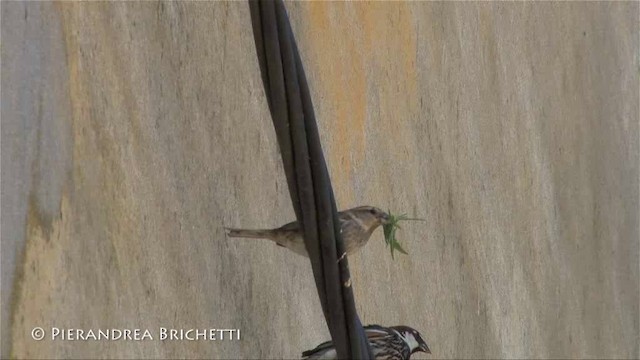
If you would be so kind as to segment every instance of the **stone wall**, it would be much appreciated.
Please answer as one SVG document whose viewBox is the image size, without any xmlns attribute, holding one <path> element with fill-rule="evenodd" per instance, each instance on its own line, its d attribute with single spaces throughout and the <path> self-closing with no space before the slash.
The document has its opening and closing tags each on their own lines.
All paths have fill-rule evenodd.
<svg viewBox="0 0 640 360">
<path fill-rule="evenodd" d="M 421 330 L 437 358 L 553 357 L 639 358 L 639 153 L 638 148 L 639 50 L 638 3 L 295 3 L 286 3 L 309 80 L 339 208 L 368 204 L 421 217 L 427 222 L 406 224 L 398 235 L 411 256 L 390 257 L 379 231 L 364 250 L 350 259 L 358 310 L 364 323 L 405 324 Z M 292 358 L 328 338 L 308 261 L 265 241 L 226 239 L 223 226 L 274 227 L 294 218 L 256 59 L 247 3 L 242 2 L 78 3 L 2 2 L 2 355 L 23 358 Z M 78 329 L 148 328 L 157 336 L 158 328 L 241 328 L 242 341 L 34 341 L 29 334 L 36 326 Z"/>
</svg>

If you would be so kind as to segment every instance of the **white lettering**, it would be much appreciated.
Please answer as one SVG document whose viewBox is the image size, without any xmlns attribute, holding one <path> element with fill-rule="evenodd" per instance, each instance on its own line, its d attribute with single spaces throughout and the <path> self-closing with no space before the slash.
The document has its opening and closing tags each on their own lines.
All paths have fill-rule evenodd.
<svg viewBox="0 0 640 360">
<path fill-rule="evenodd" d="M 53 327 L 51 332 L 52 336 L 52 340 L 54 340 L 58 337 L 60 333 L 60 329 L 55 327 Z"/>
</svg>

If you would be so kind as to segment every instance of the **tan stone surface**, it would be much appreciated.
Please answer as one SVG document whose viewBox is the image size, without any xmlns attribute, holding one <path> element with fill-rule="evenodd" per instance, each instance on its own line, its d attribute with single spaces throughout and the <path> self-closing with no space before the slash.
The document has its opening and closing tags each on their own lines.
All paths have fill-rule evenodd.
<svg viewBox="0 0 640 360">
<path fill-rule="evenodd" d="M 421 329 L 437 358 L 554 357 L 639 358 L 639 247 L 638 116 L 639 52 L 638 3 L 412 3 L 286 3 L 308 75 L 339 208 L 366 203 L 426 218 L 427 222 L 407 224 L 399 235 L 411 255 L 390 259 L 379 232 L 362 252 L 350 259 L 358 308 L 364 323 L 405 324 Z M 277 226 L 294 218 L 261 83 L 246 2 L 35 3 L 2 2 L 2 355 L 20 358 L 291 358 L 328 337 L 308 261 L 266 242 L 225 239 L 222 226 Z M 69 328 L 149 328 L 156 336 L 158 327 L 242 329 L 241 342 L 138 341 L 33 341 L 29 333 L 34 326 Z"/>
</svg>

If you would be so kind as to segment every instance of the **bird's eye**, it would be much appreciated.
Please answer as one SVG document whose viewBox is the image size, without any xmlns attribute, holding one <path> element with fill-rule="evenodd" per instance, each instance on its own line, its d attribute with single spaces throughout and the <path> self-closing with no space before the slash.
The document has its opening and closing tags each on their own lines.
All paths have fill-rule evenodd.
<svg viewBox="0 0 640 360">
<path fill-rule="evenodd" d="M 376 213 L 375 209 L 370 209 L 369 211 L 370 213 L 375 215 Z"/>
</svg>

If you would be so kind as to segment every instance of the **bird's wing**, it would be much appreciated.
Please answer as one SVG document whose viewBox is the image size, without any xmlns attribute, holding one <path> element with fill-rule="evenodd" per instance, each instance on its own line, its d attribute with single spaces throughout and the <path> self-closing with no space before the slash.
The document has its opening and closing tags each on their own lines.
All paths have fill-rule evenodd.
<svg viewBox="0 0 640 360">
<path fill-rule="evenodd" d="M 302 357 L 305 358 L 309 357 L 313 355 L 319 354 L 327 350 L 332 349 L 333 349 L 333 345 L 332 341 L 327 341 L 323 343 L 322 343 L 315 348 L 310 350 L 305 351 L 302 353 Z"/>
<path fill-rule="evenodd" d="M 389 331 L 388 329 L 378 325 L 369 325 L 364 328 L 365 332 L 366 335 L 369 341 L 378 340 L 384 339 L 393 336 Z"/>
<path fill-rule="evenodd" d="M 365 328 L 365 332 L 370 343 L 376 359 L 383 359 L 387 360 L 400 359 L 407 359 L 406 354 L 404 354 L 405 346 L 403 341 L 393 329 L 387 328 L 377 325 L 370 325 Z"/>
<path fill-rule="evenodd" d="M 293 221 L 293 222 L 288 223 L 279 228 L 280 230 L 291 231 L 295 231 L 299 230 L 299 225 L 297 221 Z"/>
<path fill-rule="evenodd" d="M 296 231 L 300 229 L 299 225 L 297 221 L 293 221 L 284 225 L 279 228 L 281 230 L 285 230 L 290 231 L 294 230 Z M 344 212 L 340 212 L 339 214 L 338 212 L 338 217 L 341 227 L 342 227 L 344 222 L 351 220 L 351 215 L 347 214 Z"/>
<path fill-rule="evenodd" d="M 313 356 L 320 357 L 325 352 L 329 350 L 333 350 L 334 348 L 333 342 L 331 340 L 320 344 L 313 349 L 305 351 L 301 354 L 303 358 L 307 358 Z M 388 332 L 382 327 L 378 325 L 370 325 L 365 327 L 365 331 L 367 338 L 371 341 L 372 338 L 376 338 L 380 339 L 385 336 L 389 336 Z"/>
<path fill-rule="evenodd" d="M 351 215 L 347 211 L 343 211 L 338 213 L 338 218 L 341 224 L 343 222 L 351 219 Z"/>
<path fill-rule="evenodd" d="M 410 359 L 410 353 L 407 347 L 406 352 L 404 344 L 398 344 L 400 343 L 393 344 L 385 343 L 384 345 L 376 346 L 372 345 L 374 353 L 374 358 L 377 360 L 406 360 Z"/>
<path fill-rule="evenodd" d="M 384 359 L 389 360 L 402 359 L 406 359 L 408 354 L 403 353 L 405 345 L 401 338 L 393 330 L 377 325 L 369 325 L 364 328 L 367 338 L 370 343 L 376 359 Z M 302 358 L 334 358 L 336 354 L 331 354 L 331 356 L 326 356 L 331 351 L 335 351 L 332 341 L 328 341 L 319 345 L 315 348 L 302 353 Z"/>
</svg>

